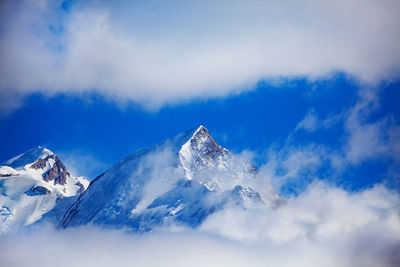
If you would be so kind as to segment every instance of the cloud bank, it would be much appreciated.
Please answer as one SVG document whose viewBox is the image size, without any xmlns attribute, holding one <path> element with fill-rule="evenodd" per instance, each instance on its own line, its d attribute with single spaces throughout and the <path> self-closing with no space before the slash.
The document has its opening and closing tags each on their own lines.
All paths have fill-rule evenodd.
<svg viewBox="0 0 400 267">
<path fill-rule="evenodd" d="M 198 230 L 190 230 L 179 228 L 171 228 L 149 234 L 139 235 L 90 227 L 85 227 L 55 231 L 50 227 L 24 232 L 14 235 L 2 235 L 0 246 L 0 264 L 6 266 L 126 266 L 263 266 L 332 266 L 395 267 L 400 263 L 400 217 L 399 212 L 400 198 L 398 194 L 390 191 L 379 185 L 364 191 L 353 193 L 319 183 L 314 183 L 308 190 L 296 198 L 288 200 L 276 210 L 257 210 L 225 209 L 209 217 Z"/>
<path fill-rule="evenodd" d="M 38 91 L 49 95 L 56 93 L 77 93 L 95 91 L 114 99 L 132 100 L 149 108 L 156 108 L 166 104 L 197 98 L 221 96 L 250 89 L 260 80 L 304 76 L 314 79 L 326 76 L 335 71 L 340 71 L 350 74 L 360 81 L 372 84 L 397 77 L 400 60 L 399 2 L 395 0 L 318 1 L 314 0 L 290 1 L 173 1 L 151 1 L 146 3 L 125 1 L 96 1 L 89 3 L 75 2 L 71 5 L 58 1 L 6 1 L 1 3 L 0 36 L 0 94 L 3 103 L 13 95 L 23 95 Z"/>
</svg>

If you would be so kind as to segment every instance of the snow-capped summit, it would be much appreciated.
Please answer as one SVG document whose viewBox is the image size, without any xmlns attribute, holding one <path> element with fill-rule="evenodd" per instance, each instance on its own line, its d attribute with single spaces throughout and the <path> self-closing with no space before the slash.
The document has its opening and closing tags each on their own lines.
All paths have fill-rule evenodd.
<svg viewBox="0 0 400 267">
<path fill-rule="evenodd" d="M 5 162 L 3 165 L 11 167 L 15 169 L 22 168 L 26 165 L 37 161 L 38 160 L 54 154 L 53 152 L 43 147 L 39 146 L 34 148 L 33 148 Z"/>
<path fill-rule="evenodd" d="M 29 224 L 41 218 L 43 214 L 50 210 L 58 203 L 67 197 L 71 197 L 82 193 L 87 187 L 89 183 L 84 177 L 75 177 L 71 175 L 58 157 L 52 151 L 40 146 L 29 150 L 7 161 L 2 165 L 0 165 L 0 232 L 8 231 L 12 228 Z"/>
<path fill-rule="evenodd" d="M 238 157 L 218 144 L 212 137 L 206 127 L 200 127 L 186 131 L 169 140 L 149 148 L 141 149 L 123 158 L 110 169 L 93 180 L 86 191 L 71 206 L 60 222 L 59 227 L 67 227 L 91 224 L 110 227 L 121 227 L 141 232 L 146 231 L 151 231 L 158 227 L 168 224 L 182 224 L 191 227 L 196 227 L 202 223 L 206 217 L 227 205 L 232 205 L 241 208 L 250 208 L 256 205 L 268 208 L 276 206 L 280 199 L 272 190 L 270 196 L 264 199 L 251 187 L 255 184 L 256 176 L 256 169 L 248 162 Z"/>
<path fill-rule="evenodd" d="M 246 161 L 236 156 L 228 150 L 220 146 L 212 137 L 208 131 L 204 126 L 200 126 L 194 133 L 192 137 L 183 145 L 179 152 L 180 163 L 185 171 L 187 179 L 195 179 L 212 191 L 222 191 L 232 189 L 235 185 L 244 183 L 246 179 L 253 176 L 256 168 Z"/>
<path fill-rule="evenodd" d="M 76 195 L 77 193 L 81 193 L 88 185 L 88 181 L 81 177 L 72 177 L 56 154 L 43 147 L 39 146 L 29 150 L 7 161 L 2 165 L 0 165 L 0 177 L 6 177 L 26 175 L 37 180 L 46 182 L 45 186 L 50 190 L 54 187 L 60 191 L 63 195 L 68 196 Z"/>
</svg>

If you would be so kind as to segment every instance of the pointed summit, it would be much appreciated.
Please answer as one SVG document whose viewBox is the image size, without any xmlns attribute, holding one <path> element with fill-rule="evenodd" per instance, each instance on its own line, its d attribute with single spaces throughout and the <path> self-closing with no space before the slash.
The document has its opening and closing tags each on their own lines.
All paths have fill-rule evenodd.
<svg viewBox="0 0 400 267">
<path fill-rule="evenodd" d="M 200 127 L 194 132 L 192 136 L 182 147 L 181 151 L 189 148 L 194 151 L 192 152 L 206 154 L 207 156 L 214 157 L 218 156 L 222 153 L 227 150 L 220 146 L 213 138 L 209 132 L 204 126 L 200 125 Z"/>
<path fill-rule="evenodd" d="M 223 150 L 223 149 L 213 138 L 209 132 L 204 126 L 200 125 L 194 133 L 188 142 L 189 143 L 191 143 L 192 148 L 198 150 L 210 148 L 218 150 Z"/>
<path fill-rule="evenodd" d="M 218 144 L 213 138 L 204 126 L 200 126 L 193 134 L 191 138 L 183 145 L 179 152 L 179 156 L 180 162 L 185 172 L 186 179 L 195 180 L 204 185 L 208 190 L 220 192 L 226 190 L 232 189 L 235 185 L 243 183 L 248 177 L 253 175 L 254 168 L 250 163 L 239 158 L 229 151 Z"/>
<path fill-rule="evenodd" d="M 193 133 L 192 138 L 196 136 L 207 136 L 211 137 L 211 136 L 207 128 L 202 125 L 201 125 L 197 128 L 193 128 L 196 129 Z"/>
<path fill-rule="evenodd" d="M 217 162 L 219 158 L 223 158 L 230 152 L 227 150 L 220 146 L 212 137 L 209 132 L 204 126 L 200 126 L 194 133 L 190 139 L 183 145 L 179 152 L 180 161 L 185 171 L 187 178 L 191 180 L 195 177 L 194 173 L 200 173 L 197 171 L 206 169 L 208 170 L 210 166 L 217 167 Z M 215 185 L 210 185 L 210 189 L 211 188 L 215 189 Z M 199 179 L 203 180 L 200 176 Z M 201 175 L 205 174 L 201 172 Z"/>
<path fill-rule="evenodd" d="M 202 134 L 206 134 L 210 135 L 208 129 L 207 129 L 202 125 L 200 125 L 196 130 L 193 135 L 193 136 L 199 133 Z"/>
</svg>

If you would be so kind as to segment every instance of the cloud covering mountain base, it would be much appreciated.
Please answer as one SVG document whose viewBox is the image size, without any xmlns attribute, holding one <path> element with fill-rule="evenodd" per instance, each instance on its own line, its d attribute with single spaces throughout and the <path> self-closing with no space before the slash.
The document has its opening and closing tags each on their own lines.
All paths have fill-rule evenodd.
<svg viewBox="0 0 400 267">
<path fill-rule="evenodd" d="M 350 193 L 341 189 L 327 186 L 319 182 L 311 184 L 308 189 L 296 198 L 288 200 L 278 209 L 269 211 L 226 209 L 209 217 L 198 230 L 185 229 L 178 226 L 161 229 L 152 233 L 139 235 L 126 232 L 89 227 L 72 228 L 60 231 L 55 230 L 52 226 L 36 229 L 31 229 L 16 235 L 2 235 L 0 247 L 0 264 L 6 266 L 128 266 L 133 264 L 137 266 L 266 266 L 345 266 L 397 266 L 400 262 L 400 223 L 399 210 L 400 198 L 398 194 L 389 191 L 380 185 L 355 193 Z"/>
</svg>

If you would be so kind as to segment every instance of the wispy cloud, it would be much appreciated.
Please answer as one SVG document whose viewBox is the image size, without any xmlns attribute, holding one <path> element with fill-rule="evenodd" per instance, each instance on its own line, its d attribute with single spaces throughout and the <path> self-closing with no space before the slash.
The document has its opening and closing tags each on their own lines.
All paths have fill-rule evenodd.
<svg viewBox="0 0 400 267">
<path fill-rule="evenodd" d="M 3 99 L 6 92 L 16 92 L 23 94 L 34 92 L 42 92 L 50 95 L 57 92 L 74 93 L 94 90 L 111 98 L 132 100 L 149 108 L 155 108 L 168 103 L 175 103 L 195 98 L 223 96 L 249 89 L 260 79 L 303 76 L 314 78 L 325 76 L 335 71 L 343 71 L 364 82 L 373 83 L 397 77 L 400 60 L 398 16 L 399 4 L 397 0 L 339 1 L 233 1 L 218 1 L 184 2 L 178 1 L 142 3 L 97 1 L 91 4 L 75 2 L 68 11 L 61 9 L 61 1 L 7 1 L 2 3 L 1 9 L 0 58 L 0 91 Z"/>
<path fill-rule="evenodd" d="M 314 132 L 319 126 L 319 120 L 316 113 L 313 109 L 310 109 L 302 121 L 299 122 L 295 129 L 296 130 L 302 129 L 306 130 L 310 132 Z"/>
<path fill-rule="evenodd" d="M 61 160 L 65 165 L 67 169 L 72 175 L 77 176 L 84 176 L 90 180 L 91 180 L 111 166 L 110 165 L 102 161 L 86 151 L 82 150 L 73 150 L 69 151 L 57 151 L 56 153 Z"/>
<path fill-rule="evenodd" d="M 377 119 L 371 119 L 372 116 L 380 106 L 379 97 L 379 91 L 371 89 L 364 89 L 359 92 L 359 98 L 356 104 L 349 110 L 344 124 L 348 134 L 348 140 L 344 148 L 345 157 L 350 163 L 357 164 L 367 159 L 385 156 L 384 157 L 394 158 L 399 151 L 397 141 L 399 140 L 398 131 L 399 126 L 389 119 L 391 115 L 385 116 L 381 116 Z"/>
<path fill-rule="evenodd" d="M 302 191 L 315 179 L 323 179 L 328 180 L 335 184 L 341 181 L 344 174 L 349 174 L 350 169 L 359 167 L 363 163 L 374 164 L 378 162 L 386 161 L 387 172 L 382 174 L 381 179 L 398 188 L 400 153 L 399 145 L 400 135 L 397 114 L 382 111 L 381 97 L 383 92 L 376 88 L 366 87 L 358 90 L 358 94 L 353 104 L 343 108 L 337 113 L 332 113 L 325 117 L 319 115 L 314 108 L 310 108 L 305 116 L 289 134 L 284 142 L 277 141 L 261 152 L 245 150 L 240 155 L 247 159 L 262 162 L 259 174 L 270 181 L 276 190 L 280 190 L 285 194 L 296 194 Z M 330 133 L 321 140 L 312 138 L 324 129 L 325 134 L 334 128 L 340 128 L 334 130 L 336 134 L 332 137 Z M 307 131 L 307 138 L 298 138 L 302 131 Z"/>
<path fill-rule="evenodd" d="M 310 108 L 304 118 L 298 123 L 294 131 L 300 130 L 304 130 L 309 132 L 312 133 L 316 131 L 317 130 L 323 129 L 327 129 L 333 126 L 334 126 L 342 121 L 344 117 L 344 114 L 342 113 L 335 114 L 331 114 L 325 118 L 321 118 L 315 110 L 316 109 Z"/>
</svg>

